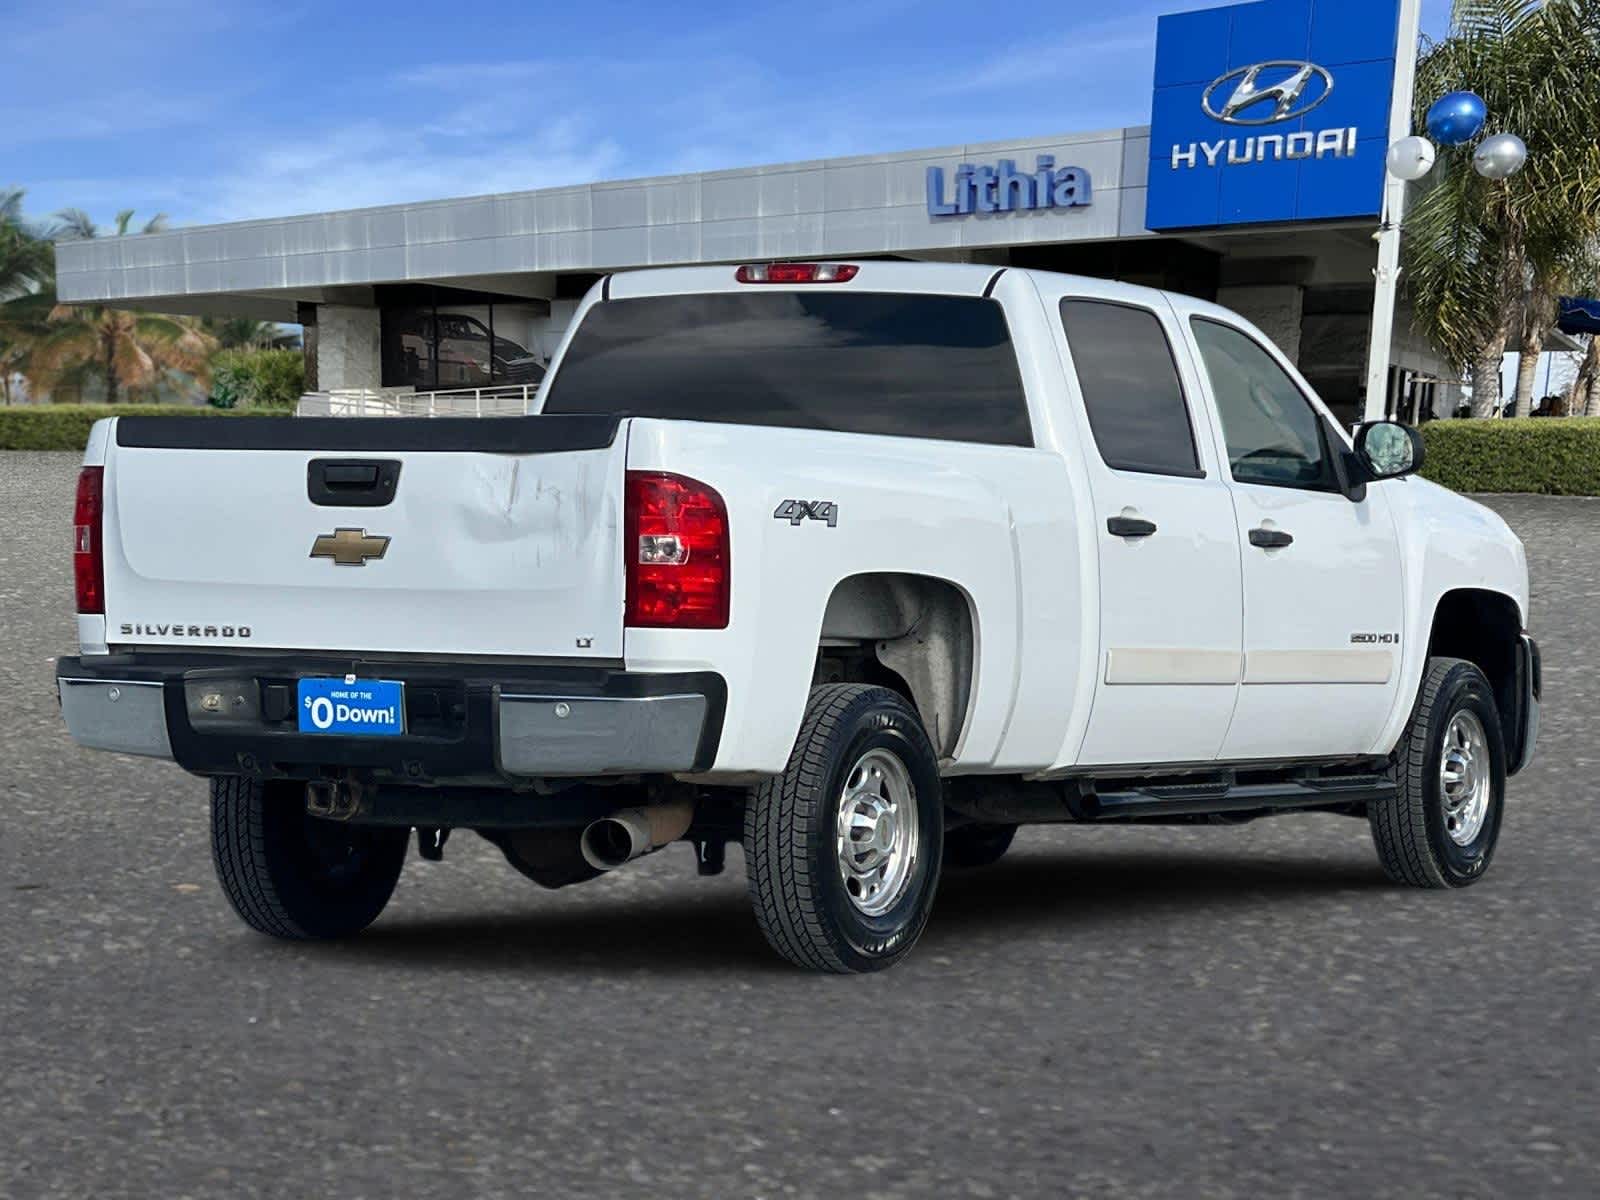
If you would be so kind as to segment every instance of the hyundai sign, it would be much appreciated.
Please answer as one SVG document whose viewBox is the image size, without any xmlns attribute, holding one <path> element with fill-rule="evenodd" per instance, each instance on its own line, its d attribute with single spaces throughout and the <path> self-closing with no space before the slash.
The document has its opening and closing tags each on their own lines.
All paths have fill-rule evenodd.
<svg viewBox="0 0 1600 1200">
<path fill-rule="evenodd" d="M 1395 74 L 1399 0 L 1261 0 L 1255 3 L 1162 16 L 1158 28 L 1146 222 L 1150 230 L 1191 229 L 1233 225 L 1378 216 L 1381 208 L 1391 95 Z"/>
</svg>

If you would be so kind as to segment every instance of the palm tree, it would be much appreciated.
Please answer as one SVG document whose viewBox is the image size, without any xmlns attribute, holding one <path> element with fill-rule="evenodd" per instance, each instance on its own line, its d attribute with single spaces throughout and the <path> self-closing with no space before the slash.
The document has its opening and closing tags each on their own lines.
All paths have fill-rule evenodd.
<svg viewBox="0 0 1600 1200">
<path fill-rule="evenodd" d="M 245 317 L 227 318 L 216 318 L 208 317 L 201 320 L 202 328 L 216 339 L 222 349 L 270 349 L 285 336 L 278 323 Z"/>
<path fill-rule="evenodd" d="M 149 390 L 174 371 L 204 380 L 215 343 L 192 319 L 90 306 L 58 305 L 49 315 L 50 329 L 39 338 L 30 352 L 34 378 L 45 388 L 81 382 L 87 377 L 98 376 L 104 383 L 106 404 L 117 404 L 123 393 Z"/>
<path fill-rule="evenodd" d="M 1600 335 L 1590 335 L 1587 349 L 1574 380 L 1569 394 L 1568 411 L 1570 415 L 1600 416 Z"/>
<path fill-rule="evenodd" d="M 217 340 L 194 318 L 127 311 L 99 305 L 55 305 L 48 314 L 48 328 L 35 339 L 30 357 L 33 376 L 41 386 L 52 388 L 82 384 L 87 378 L 97 377 L 104 383 L 106 403 L 117 403 L 123 394 L 151 389 L 170 373 L 180 373 L 204 381 Z M 94 222 L 80 209 L 67 209 L 57 214 L 53 235 L 61 240 L 101 236 Z M 124 210 L 116 215 L 114 236 L 125 236 L 132 230 L 133 210 Z M 166 217 L 158 214 L 137 230 L 140 234 L 164 230 Z"/>
<path fill-rule="evenodd" d="M 102 235 L 95 223 L 82 209 L 68 208 L 59 211 L 56 215 L 52 235 L 55 240 L 93 239 Z M 157 213 L 135 232 L 141 235 L 166 231 L 168 217 L 163 213 Z M 124 236 L 129 234 L 135 210 L 127 209 L 117 213 L 114 220 L 115 228 L 114 236 Z"/>
<path fill-rule="evenodd" d="M 21 206 L 24 193 L 19 189 L 0 189 L 0 301 L 9 300 L 33 288 L 47 255 L 41 253 L 40 242 L 23 217 Z"/>
<path fill-rule="evenodd" d="M 1600 232 L 1600 98 L 1593 81 L 1600 76 L 1600 0 L 1456 0 L 1451 36 L 1424 48 L 1417 74 L 1418 119 L 1432 99 L 1450 90 L 1472 89 L 1485 98 L 1491 130 L 1516 131 L 1528 145 L 1528 162 L 1522 171 L 1503 182 L 1483 179 L 1470 168 L 1471 147 L 1443 148 L 1430 186 L 1411 209 L 1406 222 L 1406 283 L 1417 326 L 1457 369 L 1471 372 L 1473 415 L 1490 416 L 1498 406 L 1501 357 L 1514 336 L 1524 357 L 1519 375 L 1518 412 L 1527 412 L 1539 350 L 1555 321 L 1555 298 L 1569 287 Z"/>
<path fill-rule="evenodd" d="M 19 189 L 0 189 L 0 395 L 8 406 L 12 401 L 12 378 L 27 368 L 30 346 L 53 299 L 53 256 L 47 239 L 24 219 L 22 211 L 23 192 Z"/>
</svg>

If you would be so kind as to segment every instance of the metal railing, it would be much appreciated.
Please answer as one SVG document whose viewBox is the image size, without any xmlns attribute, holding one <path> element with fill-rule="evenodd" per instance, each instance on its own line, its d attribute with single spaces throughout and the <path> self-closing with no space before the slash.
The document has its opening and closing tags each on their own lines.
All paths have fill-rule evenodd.
<svg viewBox="0 0 1600 1200">
<path fill-rule="evenodd" d="M 295 416 L 374 417 L 507 417 L 523 415 L 530 411 L 539 385 L 526 384 L 423 392 L 397 388 L 359 389 L 335 389 L 304 394 L 296 407 Z"/>
</svg>

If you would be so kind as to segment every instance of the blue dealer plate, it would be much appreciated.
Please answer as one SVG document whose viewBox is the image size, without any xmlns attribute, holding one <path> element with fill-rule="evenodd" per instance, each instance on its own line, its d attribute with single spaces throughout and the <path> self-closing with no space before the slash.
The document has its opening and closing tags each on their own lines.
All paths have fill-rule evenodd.
<svg viewBox="0 0 1600 1200">
<path fill-rule="evenodd" d="M 298 683 L 298 728 L 301 733 L 370 736 L 397 736 L 404 732 L 403 684 L 397 681 L 361 680 L 349 676 L 342 678 L 301 678 Z"/>
</svg>

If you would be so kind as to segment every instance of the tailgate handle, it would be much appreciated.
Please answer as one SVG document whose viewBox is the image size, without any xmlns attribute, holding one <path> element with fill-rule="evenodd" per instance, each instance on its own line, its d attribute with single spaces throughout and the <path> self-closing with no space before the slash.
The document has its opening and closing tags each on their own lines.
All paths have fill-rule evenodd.
<svg viewBox="0 0 1600 1200">
<path fill-rule="evenodd" d="M 401 464 L 399 460 L 357 459 L 313 459 L 308 463 L 307 480 L 308 497 L 313 504 L 340 507 L 379 507 L 388 505 L 395 496 Z"/>
</svg>

